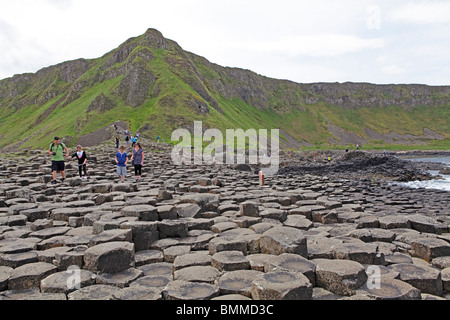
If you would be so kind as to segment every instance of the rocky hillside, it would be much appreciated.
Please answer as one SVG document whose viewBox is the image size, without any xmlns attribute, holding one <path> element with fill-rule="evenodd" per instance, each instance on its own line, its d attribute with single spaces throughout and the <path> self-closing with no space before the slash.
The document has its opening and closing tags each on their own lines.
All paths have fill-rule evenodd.
<svg viewBox="0 0 450 320">
<path fill-rule="evenodd" d="M 176 42 L 167 39 L 157 30 L 149 29 L 144 35 L 128 40 L 118 48 L 97 59 L 89 60 L 82 59 L 66 62 L 43 69 L 34 74 L 17 75 L 0 81 L 0 148 L 45 147 L 55 135 L 63 136 L 70 146 L 82 141 L 88 144 L 109 138 L 107 127 L 117 122 L 125 123 L 130 129 L 152 138 L 160 136 L 169 141 L 173 130 L 181 127 L 191 129 L 194 121 L 203 120 L 204 128 L 281 129 L 284 148 L 356 144 L 384 147 L 388 145 L 427 145 L 438 148 L 449 147 L 450 87 L 433 87 L 422 85 L 376 85 L 361 83 L 333 84 L 329 83 L 303 84 L 267 78 L 247 70 L 221 67 L 201 57 L 183 50 Z"/>
</svg>

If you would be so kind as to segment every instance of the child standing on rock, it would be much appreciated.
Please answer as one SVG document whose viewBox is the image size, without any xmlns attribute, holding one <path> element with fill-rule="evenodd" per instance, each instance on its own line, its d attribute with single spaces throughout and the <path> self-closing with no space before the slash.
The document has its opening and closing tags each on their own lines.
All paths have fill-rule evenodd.
<svg viewBox="0 0 450 320">
<path fill-rule="evenodd" d="M 144 161 L 144 152 L 141 144 L 138 142 L 135 146 L 131 160 L 135 168 L 135 173 L 136 181 L 140 181 L 141 180 L 142 172 L 142 168 Z"/>
<path fill-rule="evenodd" d="M 77 152 L 71 156 L 73 157 L 71 158 L 75 158 L 78 160 L 78 164 L 79 172 L 80 179 L 87 179 L 87 167 L 86 169 L 87 155 L 85 151 L 84 152 L 82 146 L 78 145 L 77 148 Z M 84 176 L 83 174 L 84 172 Z"/>
<path fill-rule="evenodd" d="M 127 170 L 128 156 L 125 151 L 125 147 L 121 146 L 119 150 L 120 150 L 116 155 L 115 160 L 117 164 L 117 173 L 120 177 L 122 182 L 125 182 L 125 178 L 127 175 Z"/>
</svg>

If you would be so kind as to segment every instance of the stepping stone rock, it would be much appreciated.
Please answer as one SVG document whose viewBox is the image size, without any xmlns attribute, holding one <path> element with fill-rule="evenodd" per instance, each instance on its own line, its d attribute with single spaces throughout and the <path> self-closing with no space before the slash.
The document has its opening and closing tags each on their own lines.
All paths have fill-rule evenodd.
<svg viewBox="0 0 450 320">
<path fill-rule="evenodd" d="M 178 217 L 183 218 L 201 218 L 201 213 L 202 209 L 199 205 L 195 204 L 183 203 L 185 204 L 181 204 L 177 205 L 176 209 L 177 211 Z"/>
<path fill-rule="evenodd" d="M 355 219 L 355 223 L 357 224 L 358 229 L 371 228 L 378 228 L 380 227 L 379 218 L 375 216 L 370 215 L 368 216 L 364 216 L 356 220 Z M 389 228 L 384 228 L 387 229 Z"/>
<path fill-rule="evenodd" d="M 264 254 L 252 254 L 248 256 L 247 257 L 247 258 L 250 263 L 251 269 L 257 271 L 264 272 L 265 270 L 265 263 L 271 259 L 277 257 L 276 255 Z"/>
<path fill-rule="evenodd" d="M 374 285 L 370 285 L 370 289 L 367 283 L 356 292 L 362 295 L 367 296 L 375 300 L 421 300 L 421 295 L 420 291 L 409 284 L 405 282 L 396 279 L 382 278 L 380 284 L 378 288 Z"/>
<path fill-rule="evenodd" d="M 443 288 L 444 292 L 449 293 L 450 293 L 450 267 L 447 267 L 441 271 L 441 277 L 443 285 Z"/>
<path fill-rule="evenodd" d="M 174 280 L 181 280 L 189 282 L 198 282 L 214 284 L 216 280 L 220 277 L 221 273 L 219 270 L 210 266 L 196 266 L 184 268 L 174 272 Z"/>
<path fill-rule="evenodd" d="M 121 291 L 120 295 L 114 295 L 114 298 L 123 301 L 131 300 L 132 301 L 154 301 L 162 299 L 161 291 L 155 288 L 152 288 L 137 286 L 126 288 Z"/>
<path fill-rule="evenodd" d="M 14 269 L 9 267 L 0 266 L 0 292 L 3 291 L 5 291 L 8 287 L 8 281 Z"/>
<path fill-rule="evenodd" d="M 418 238 L 414 240 L 410 243 L 411 247 L 411 252 L 412 256 L 416 257 L 421 258 L 427 261 L 431 261 L 435 258 L 446 256 L 450 256 L 450 244 L 444 240 L 433 238 L 429 238 L 421 237 L 423 238 Z"/>
<path fill-rule="evenodd" d="M 51 275 L 41 281 L 40 287 L 42 293 L 61 293 L 68 294 L 76 290 L 95 284 L 95 278 L 93 273 L 86 270 L 72 270 L 67 272 L 59 272 Z"/>
<path fill-rule="evenodd" d="M 33 209 L 22 211 L 21 214 L 26 216 L 29 222 L 35 222 L 36 220 L 40 220 L 49 218 L 50 214 L 50 211 L 46 209 L 36 208 L 37 209 Z"/>
<path fill-rule="evenodd" d="M 254 279 L 264 273 L 252 270 L 240 270 L 238 271 L 228 272 L 221 276 L 218 282 L 219 287 L 221 295 L 226 295 L 237 294 L 251 298 L 252 294 L 252 284 Z"/>
<path fill-rule="evenodd" d="M 32 233 L 28 236 L 39 238 L 44 240 L 49 239 L 53 237 L 59 236 L 63 236 L 64 235 L 72 229 L 73 228 L 63 227 L 53 227 L 55 228 L 51 228 L 38 231 Z"/>
<path fill-rule="evenodd" d="M 441 257 L 436 258 L 432 260 L 432 265 L 437 267 L 441 269 L 444 269 L 450 267 L 450 254 L 449 256 Z"/>
<path fill-rule="evenodd" d="M 28 252 L 36 249 L 36 244 L 28 242 L 26 242 L 14 241 L 16 242 L 3 246 L 0 247 L 0 254 L 15 254 Z"/>
<path fill-rule="evenodd" d="M 135 246 L 136 252 L 145 251 L 151 249 L 152 244 L 159 239 L 158 226 L 158 222 L 126 222 L 120 225 L 120 229 L 131 229 L 132 233 L 132 240 Z"/>
<path fill-rule="evenodd" d="M 191 250 L 191 246 L 174 246 L 168 248 L 163 251 L 164 259 L 165 262 L 172 263 L 175 261 L 176 257 L 184 255 L 189 254 Z"/>
<path fill-rule="evenodd" d="M 408 220 L 410 221 L 411 225 L 412 228 L 420 232 L 439 234 L 441 234 L 441 230 L 442 226 L 439 222 L 430 217 L 419 214 L 414 215 L 408 216 Z"/>
<path fill-rule="evenodd" d="M 54 273 L 57 272 L 57 267 L 51 264 L 41 262 L 37 262 L 24 265 L 15 269 L 11 274 L 9 281 L 9 290 L 23 290 L 41 286 L 39 282 Z"/>
<path fill-rule="evenodd" d="M 294 228 L 286 227 L 276 227 L 269 230 L 264 233 L 260 240 L 261 249 L 261 253 L 279 255 L 285 253 L 289 253 L 298 254 L 304 257 L 308 257 L 307 244 L 307 240 L 303 233 L 299 230 Z"/>
<path fill-rule="evenodd" d="M 156 275 L 152 276 L 145 276 L 138 279 L 130 284 L 130 287 L 136 286 L 148 288 L 160 289 L 160 293 L 164 289 L 169 282 L 173 281 L 173 276 L 171 275 Z"/>
<path fill-rule="evenodd" d="M 353 261 L 345 260 L 316 259 L 312 261 L 316 264 L 316 286 L 323 288 L 335 294 L 343 296 L 350 296 L 355 294 L 357 290 L 365 284 L 368 278 L 364 268 L 360 263 Z"/>
<path fill-rule="evenodd" d="M 289 215 L 284 223 L 284 226 L 289 227 L 296 228 L 302 230 L 308 230 L 314 227 L 314 224 L 309 220 L 302 216 L 298 215 Z"/>
<path fill-rule="evenodd" d="M 160 236 L 161 239 L 169 238 L 173 237 L 178 238 L 184 238 L 188 236 L 188 223 L 184 221 L 168 220 L 162 220 L 164 221 L 158 223 L 158 229 Z"/>
<path fill-rule="evenodd" d="M 117 273 L 113 274 L 101 273 L 96 277 L 96 283 L 99 284 L 110 285 L 115 286 L 121 288 L 127 287 L 134 281 L 139 278 L 143 276 L 143 271 L 133 268 Z"/>
<path fill-rule="evenodd" d="M 122 289 L 113 286 L 103 285 L 90 285 L 92 286 L 85 287 L 73 292 L 68 295 L 68 300 L 89 301 L 112 300 L 116 300 L 119 295 L 120 297 L 122 293 Z"/>
<path fill-rule="evenodd" d="M 212 226 L 210 230 L 215 233 L 221 233 L 230 230 L 234 229 L 238 229 L 239 227 L 236 223 L 232 222 L 220 222 L 222 223 L 218 223 Z"/>
<path fill-rule="evenodd" d="M 224 295 L 211 299 L 213 301 L 242 301 L 240 300 L 247 301 L 251 301 L 252 299 L 242 295 L 236 294 L 230 294 L 228 295 Z"/>
<path fill-rule="evenodd" d="M 156 207 L 149 205 L 136 205 L 134 206 L 129 206 L 122 209 L 121 212 L 125 217 L 138 217 L 140 221 L 148 221 L 150 222 L 159 220 L 158 212 Z"/>
<path fill-rule="evenodd" d="M 88 249 L 84 253 L 84 264 L 86 269 L 93 272 L 114 273 L 118 273 L 126 270 L 134 266 L 134 258 L 135 254 L 134 249 L 134 244 L 126 242 L 111 242 L 109 243 L 101 244 Z"/>
<path fill-rule="evenodd" d="M 158 250 L 148 250 L 146 251 L 141 251 L 136 253 L 135 256 L 135 266 L 138 267 L 148 264 L 164 262 L 164 256 L 162 252 Z"/>
<path fill-rule="evenodd" d="M 199 300 L 210 300 L 220 295 L 220 291 L 218 286 L 205 283 L 197 283 L 178 280 L 169 283 L 164 290 L 162 294 L 165 300 L 182 300 L 186 301 Z"/>
<path fill-rule="evenodd" d="M 76 266 L 80 268 L 82 268 L 83 264 L 83 260 L 84 256 L 83 252 L 69 251 L 71 252 L 66 252 L 56 253 L 55 256 L 54 265 L 56 265 L 57 266 L 59 271 L 64 271 L 68 269 L 72 266 Z"/>
<path fill-rule="evenodd" d="M 160 221 L 167 220 L 175 220 L 178 218 L 177 209 L 173 206 L 169 205 L 165 205 L 163 206 L 158 206 L 157 208 L 158 216 Z"/>
<path fill-rule="evenodd" d="M 274 208 L 268 208 L 259 213 L 260 217 L 264 219 L 272 219 L 280 221 L 282 223 L 286 221 L 287 217 L 287 211 Z"/>
<path fill-rule="evenodd" d="M 124 230 L 114 229 L 116 230 L 111 230 L 105 231 L 102 233 L 94 237 L 89 241 L 89 245 L 90 247 L 109 242 L 117 242 L 121 241 L 128 242 L 132 242 L 132 230 Z"/>
<path fill-rule="evenodd" d="M 281 271 L 277 272 L 273 272 L 262 274 L 252 281 L 252 298 L 255 300 L 312 300 L 313 288 L 307 277 L 300 273 L 292 272 Z"/>
<path fill-rule="evenodd" d="M 247 255 L 247 241 L 239 237 L 224 236 L 215 238 L 210 241 L 208 246 L 209 248 L 209 252 L 211 256 L 219 252 L 226 251 L 241 251 L 245 255 Z"/>
<path fill-rule="evenodd" d="M 367 243 L 372 242 L 380 241 L 383 242 L 389 242 L 389 243 L 395 240 L 395 233 L 392 232 L 388 230 L 376 229 L 371 229 L 368 228 L 364 229 L 358 229 L 352 232 L 351 232 L 349 236 L 360 240 Z"/>
<path fill-rule="evenodd" d="M 258 218 L 259 216 L 259 205 L 255 202 L 251 201 L 247 201 L 240 204 L 239 207 L 241 215 L 243 215 L 249 217 L 254 217 Z"/>
<path fill-rule="evenodd" d="M 241 251 L 224 251 L 215 254 L 212 258 L 212 266 L 216 268 L 220 271 L 227 271 L 246 270 L 250 269 L 250 263 Z"/>
<path fill-rule="evenodd" d="M 388 265 L 397 264 L 408 263 L 412 264 L 413 262 L 412 258 L 408 255 L 396 252 L 395 253 L 388 255 L 385 256 L 385 260 L 387 264 Z"/>
<path fill-rule="evenodd" d="M 254 225 L 252 225 L 249 229 L 257 233 L 258 234 L 263 234 L 267 231 L 277 226 L 281 226 L 281 222 L 279 225 L 271 223 L 261 222 L 263 223 L 258 223 Z"/>
<path fill-rule="evenodd" d="M 138 268 L 139 270 L 143 271 L 145 276 L 156 276 L 154 275 L 161 276 L 172 276 L 173 272 L 173 264 L 163 262 L 161 263 L 155 263 L 143 266 Z"/>
<path fill-rule="evenodd" d="M 377 259 L 377 247 L 375 244 L 361 243 L 345 243 L 336 245 L 333 249 L 333 255 L 335 259 L 346 260 L 351 260 L 357 262 L 361 264 L 384 264 L 384 254 L 380 254 L 383 256 Z"/>
<path fill-rule="evenodd" d="M 411 228 L 411 224 L 407 216 L 399 215 L 391 215 L 393 216 L 388 216 L 380 217 L 379 220 L 380 228 L 385 229 L 391 229 L 404 228 L 409 229 Z"/>
<path fill-rule="evenodd" d="M 314 289 L 313 287 L 313 295 L 312 299 L 315 300 L 321 301 L 326 300 L 332 300 L 330 301 L 338 300 L 343 297 L 333 294 L 333 293 L 322 288 L 315 287 Z"/>
<path fill-rule="evenodd" d="M 430 267 L 423 266 L 423 267 L 412 264 L 395 264 L 388 267 L 395 271 L 399 272 L 399 279 L 403 281 L 408 283 L 421 291 L 421 293 L 427 293 L 439 296 L 443 296 L 443 286 L 440 271 Z"/>
<path fill-rule="evenodd" d="M 184 268 L 198 266 L 210 266 L 211 264 L 212 258 L 210 255 L 203 253 L 188 253 L 190 254 L 180 255 L 182 256 L 177 256 L 174 262 L 173 263 L 173 271 L 176 271 Z"/>
<path fill-rule="evenodd" d="M 266 273 L 271 272 L 283 271 L 292 272 L 297 272 L 301 273 L 307 277 L 313 286 L 315 286 L 315 264 L 309 261 L 301 256 L 293 254 L 284 254 L 272 258 L 264 263 L 265 268 L 264 270 Z"/>
</svg>

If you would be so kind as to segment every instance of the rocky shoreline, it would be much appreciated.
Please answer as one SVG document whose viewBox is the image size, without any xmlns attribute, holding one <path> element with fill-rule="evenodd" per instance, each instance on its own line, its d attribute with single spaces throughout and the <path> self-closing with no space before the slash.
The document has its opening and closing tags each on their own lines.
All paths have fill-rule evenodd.
<svg viewBox="0 0 450 320">
<path fill-rule="evenodd" d="M 0 212 L 0 300 L 272 300 L 450 299 L 450 193 L 438 190 L 408 189 L 389 182 L 432 178 L 422 166 L 393 157 L 361 152 L 282 154 L 282 168 L 277 176 L 267 177 L 265 186 L 261 186 L 257 173 L 260 168 L 244 166 L 172 166 L 169 145 L 145 143 L 147 151 L 143 180 L 136 184 L 130 170 L 126 183 L 119 183 L 112 160 L 116 150 L 107 146 L 88 148 L 90 180 L 79 180 L 74 162 L 67 166 L 68 180 L 51 186 L 50 161 L 42 152 L 32 151 L 1 159 Z"/>
</svg>

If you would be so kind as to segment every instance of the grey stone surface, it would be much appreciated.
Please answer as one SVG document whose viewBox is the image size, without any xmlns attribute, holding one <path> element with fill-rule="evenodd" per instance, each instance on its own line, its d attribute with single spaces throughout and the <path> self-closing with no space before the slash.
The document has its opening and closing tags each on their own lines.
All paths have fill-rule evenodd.
<svg viewBox="0 0 450 320">
<path fill-rule="evenodd" d="M 345 296 L 350 296 L 355 294 L 357 289 L 358 289 L 365 284 L 368 278 L 363 266 L 355 261 L 345 260 L 315 259 L 314 262 L 316 266 L 316 286 L 323 288 L 335 294 Z"/>
<path fill-rule="evenodd" d="M 312 300 L 313 288 L 312 284 L 309 281 L 303 274 L 295 272 L 278 271 L 276 272 L 264 273 L 252 281 L 252 298 L 255 300 Z"/>
<path fill-rule="evenodd" d="M 261 247 L 261 253 L 263 253 L 279 255 L 283 253 L 289 253 L 298 254 L 306 258 L 308 254 L 307 247 L 307 242 L 306 238 L 303 233 L 299 230 L 294 228 L 286 227 L 275 227 L 265 232 L 262 237 L 260 241 Z"/>
<path fill-rule="evenodd" d="M 90 248 L 84 252 L 84 264 L 87 269 L 94 272 L 117 273 L 126 270 L 135 265 L 134 258 L 135 253 L 133 244 L 126 242 L 113 242 L 109 243 L 101 244 Z"/>
</svg>

